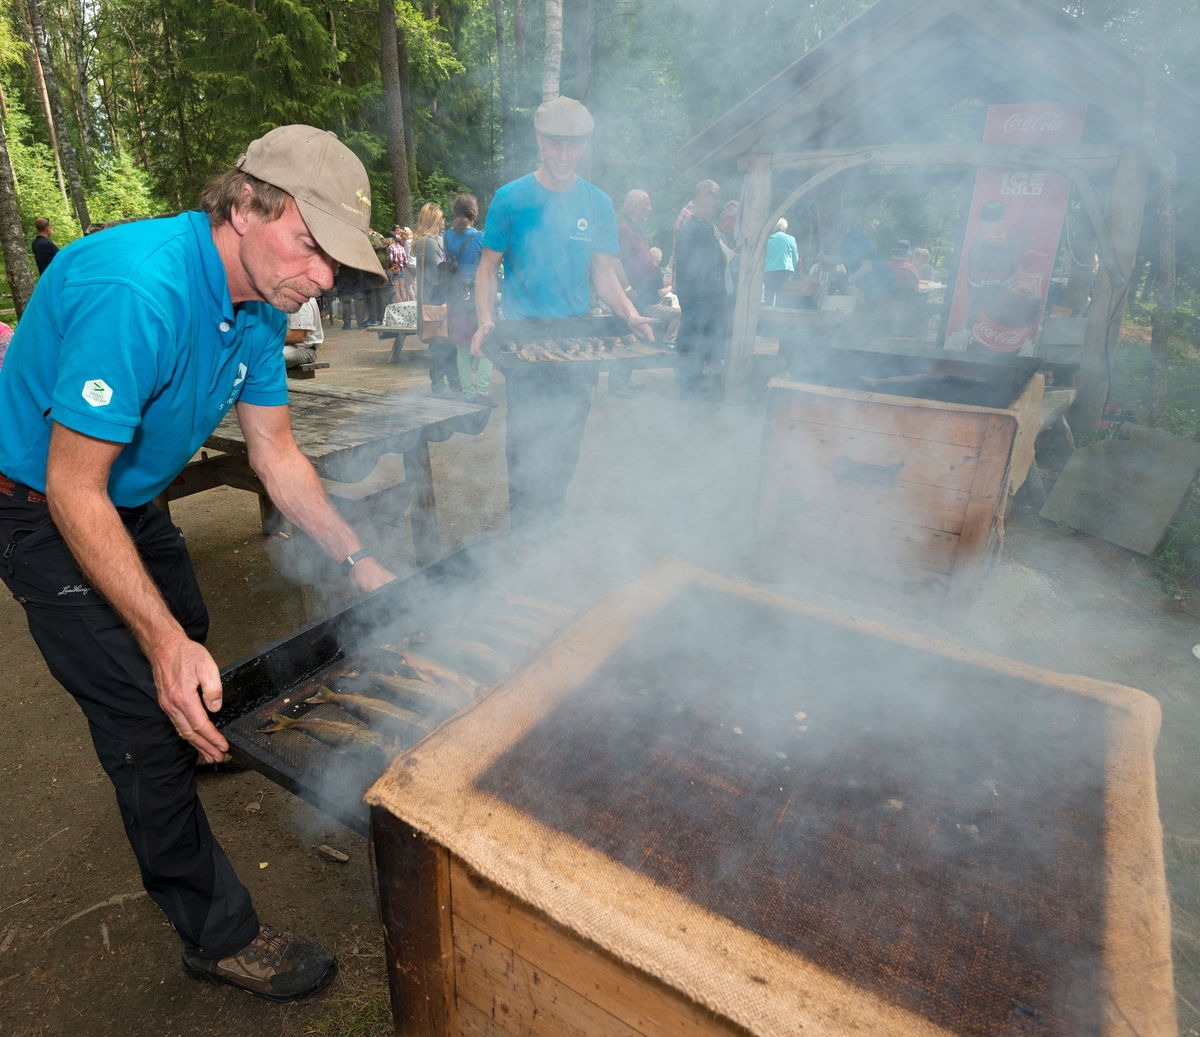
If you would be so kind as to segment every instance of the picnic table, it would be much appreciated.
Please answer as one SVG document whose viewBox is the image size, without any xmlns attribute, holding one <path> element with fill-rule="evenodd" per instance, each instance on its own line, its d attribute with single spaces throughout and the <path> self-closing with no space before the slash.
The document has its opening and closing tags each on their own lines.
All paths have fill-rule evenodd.
<svg viewBox="0 0 1200 1037">
<path fill-rule="evenodd" d="M 402 454 L 405 480 L 356 499 L 330 492 L 331 501 L 351 524 L 374 514 L 402 515 L 412 503 L 410 519 L 417 565 L 424 566 L 438 559 L 440 552 L 429 443 L 445 441 L 456 433 L 478 435 L 485 429 L 491 410 L 464 402 L 328 384 L 288 385 L 291 425 L 299 450 L 310 460 L 321 478 L 342 483 L 357 483 L 368 477 L 383 454 Z M 245 439 L 232 409 L 204 445 L 222 454 L 191 462 L 156 501 L 166 509 L 170 501 L 223 484 L 258 494 L 264 535 L 271 535 L 283 521 L 249 464 Z"/>
</svg>

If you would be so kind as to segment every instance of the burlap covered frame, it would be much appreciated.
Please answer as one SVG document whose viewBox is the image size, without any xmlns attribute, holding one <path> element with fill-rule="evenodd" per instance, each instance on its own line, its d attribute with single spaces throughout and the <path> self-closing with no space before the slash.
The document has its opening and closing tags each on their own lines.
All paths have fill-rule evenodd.
<svg viewBox="0 0 1200 1037">
<path fill-rule="evenodd" d="M 550 643 L 521 672 L 398 759 L 366 796 L 367 802 L 394 814 L 517 898 L 626 963 L 666 983 L 707 1008 L 764 1037 L 804 1032 L 817 1034 L 864 1033 L 912 1036 L 949 1033 L 923 1018 L 880 999 L 641 876 L 565 834 L 540 823 L 475 787 L 475 780 L 575 688 L 579 687 L 636 634 L 638 625 L 690 585 L 703 586 L 1096 701 L 1104 704 L 1106 733 L 1104 846 L 1106 863 L 1104 961 L 1107 978 L 1104 1034 L 1169 1035 L 1176 1034 L 1168 904 L 1152 755 L 1161 720 L 1158 704 L 1141 691 L 1077 676 L 1059 675 L 878 624 L 862 621 L 722 579 L 673 559 L 668 560 L 602 600 Z"/>
</svg>

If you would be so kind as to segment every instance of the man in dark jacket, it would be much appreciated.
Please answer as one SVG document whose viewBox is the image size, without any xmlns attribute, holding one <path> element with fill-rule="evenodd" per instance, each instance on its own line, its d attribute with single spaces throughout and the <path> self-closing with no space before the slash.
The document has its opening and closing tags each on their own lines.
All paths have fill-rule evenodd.
<svg viewBox="0 0 1200 1037">
<path fill-rule="evenodd" d="M 49 219 L 40 216 L 35 222 L 36 235 L 31 246 L 39 276 L 43 274 L 59 250 L 57 246 L 50 240 L 51 226 Z"/>
<path fill-rule="evenodd" d="M 675 280 L 682 316 L 676 340 L 676 350 L 689 358 L 678 362 L 675 369 L 682 396 L 695 396 L 703 389 L 703 363 L 718 359 L 722 351 L 723 331 L 727 301 L 724 282 L 726 261 L 713 227 L 718 207 L 718 196 L 697 189 L 694 214 L 679 231 L 675 257 Z"/>
</svg>

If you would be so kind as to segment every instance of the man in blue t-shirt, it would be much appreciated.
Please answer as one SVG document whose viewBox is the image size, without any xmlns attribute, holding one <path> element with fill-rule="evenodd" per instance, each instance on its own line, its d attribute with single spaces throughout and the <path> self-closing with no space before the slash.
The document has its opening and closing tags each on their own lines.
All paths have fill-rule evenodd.
<svg viewBox="0 0 1200 1037">
<path fill-rule="evenodd" d="M 651 320 L 639 315 L 618 281 L 619 246 L 613 202 L 598 188 L 575 174 L 594 128 L 592 117 L 579 101 L 560 96 L 539 106 L 534 121 L 542 163 L 536 171 L 498 189 L 487 214 L 482 256 L 476 278 L 476 304 L 479 327 L 472 341 L 472 355 L 482 356 L 481 345 L 496 328 L 496 294 L 500 262 L 505 263 L 503 314 L 508 321 L 580 317 L 588 314 L 591 286 L 636 335 L 652 340 Z M 531 365 L 514 370 L 507 380 L 506 458 L 508 467 L 510 521 L 518 554 L 562 514 L 589 412 L 594 374 L 571 364 L 572 370 L 549 370 L 561 365 Z"/>
<path fill-rule="evenodd" d="M 333 509 L 311 465 L 295 446 L 289 422 L 283 353 L 287 314 L 332 285 L 337 262 L 364 268 L 378 284 L 385 280 L 367 236 L 371 192 L 363 163 L 333 135 L 307 126 L 285 126 L 251 143 L 237 165 L 204 189 L 201 212 L 120 226 L 68 245 L 41 277 L 0 369 L 0 577 L 26 609 L 28 626 L 54 677 L 75 697 L 87 718 L 99 760 L 115 786 L 118 805 L 148 893 L 164 911 L 184 943 L 183 966 L 190 975 L 241 987 L 273 1001 L 289 1001 L 318 991 L 334 976 L 337 961 L 325 948 L 259 922 L 250 898 L 210 829 L 195 787 L 195 761 L 221 762 L 229 745 L 205 714 L 222 708 L 219 669 L 203 646 L 209 620 L 181 533 L 152 501 L 170 484 L 231 407 L 236 407 L 252 467 L 281 511 L 339 562 L 361 592 L 392 580 Z"/>
</svg>

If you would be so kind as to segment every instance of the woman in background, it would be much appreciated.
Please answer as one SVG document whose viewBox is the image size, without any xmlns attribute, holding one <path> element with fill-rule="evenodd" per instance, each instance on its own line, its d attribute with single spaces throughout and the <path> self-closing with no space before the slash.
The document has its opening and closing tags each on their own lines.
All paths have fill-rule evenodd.
<svg viewBox="0 0 1200 1037">
<path fill-rule="evenodd" d="M 465 401 L 496 407 L 489 395 L 492 364 L 486 357 L 472 358 L 470 354 L 471 341 L 478 327 L 474 295 L 475 276 L 482 256 L 483 234 L 473 227 L 478 215 L 478 204 L 474 195 L 460 194 L 454 198 L 452 210 L 453 225 L 445 234 L 445 253 L 447 260 L 459 270 L 453 288 L 445 285 L 448 333 L 457 350 L 457 368 Z M 472 374 L 472 363 L 477 364 L 477 383 Z"/>
<path fill-rule="evenodd" d="M 429 202 L 420 211 L 413 249 L 416 260 L 417 304 L 417 326 L 419 339 L 428 345 L 432 394 L 436 398 L 449 399 L 456 398 L 461 388 L 457 367 L 456 349 L 446 334 L 445 319 L 435 322 L 426 320 L 426 308 L 444 305 L 439 278 L 439 266 L 444 258 L 440 237 L 446 228 L 442 210 L 435 203 Z"/>
</svg>

